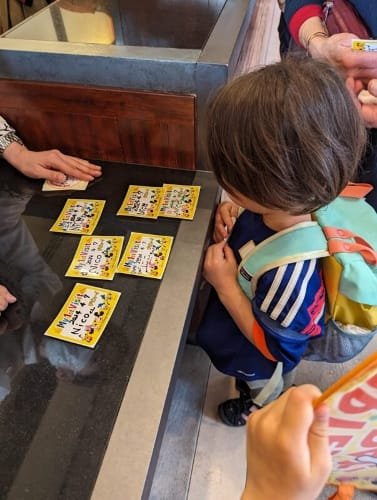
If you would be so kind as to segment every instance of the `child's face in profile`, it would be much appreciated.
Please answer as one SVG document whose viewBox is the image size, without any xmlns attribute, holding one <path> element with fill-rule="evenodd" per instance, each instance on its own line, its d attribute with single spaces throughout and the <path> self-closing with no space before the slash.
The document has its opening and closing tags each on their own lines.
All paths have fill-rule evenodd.
<svg viewBox="0 0 377 500">
<path fill-rule="evenodd" d="M 268 214 L 272 212 L 276 212 L 275 209 L 268 208 L 263 206 L 249 198 L 236 191 L 233 191 L 232 194 L 228 193 L 231 200 L 237 205 L 254 213 L 263 215 Z"/>
</svg>

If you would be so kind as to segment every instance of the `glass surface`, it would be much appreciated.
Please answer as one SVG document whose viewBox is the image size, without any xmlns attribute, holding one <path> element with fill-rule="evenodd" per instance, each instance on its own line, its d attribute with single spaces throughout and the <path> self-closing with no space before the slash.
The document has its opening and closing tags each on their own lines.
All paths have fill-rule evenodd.
<svg viewBox="0 0 377 500">
<path fill-rule="evenodd" d="M 124 394 L 160 283 L 156 280 L 116 274 L 114 281 L 78 280 L 64 276 L 81 236 L 52 233 L 48 230 L 59 214 L 67 197 L 106 199 L 106 205 L 95 233 L 101 235 L 124 235 L 126 242 L 131 231 L 175 235 L 180 221 L 167 219 L 150 220 L 115 216 L 129 184 L 158 185 L 165 183 L 192 183 L 193 172 L 137 166 L 105 164 L 103 178 L 91 184 L 86 191 L 41 193 L 42 182 L 28 179 L 3 163 L 0 170 L 0 283 L 8 288 L 19 300 L 0 315 L 0 498 L 11 497 L 15 487 L 31 499 L 89 499 L 122 398 Z M 120 291 L 122 295 L 106 329 L 94 350 L 53 339 L 42 335 L 77 281 Z"/>
<path fill-rule="evenodd" d="M 4 34 L 5 37 L 29 40 L 38 40 L 108 44 L 195 49 L 201 49 L 209 36 L 224 5 L 227 0 L 59 0 Z"/>
</svg>

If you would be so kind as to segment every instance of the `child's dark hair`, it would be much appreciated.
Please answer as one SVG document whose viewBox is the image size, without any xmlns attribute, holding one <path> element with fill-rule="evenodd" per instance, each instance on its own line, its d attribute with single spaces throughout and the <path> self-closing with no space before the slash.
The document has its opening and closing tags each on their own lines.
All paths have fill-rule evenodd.
<svg viewBox="0 0 377 500">
<path fill-rule="evenodd" d="M 208 159 L 220 185 L 231 194 L 237 192 L 266 207 L 278 209 L 294 214 L 309 213 L 333 201 L 354 175 L 365 147 L 366 131 L 351 96 L 338 72 L 326 63 L 307 58 L 287 58 L 282 62 L 271 65 L 240 77 L 224 87 L 213 100 L 208 110 L 207 141 Z"/>
</svg>

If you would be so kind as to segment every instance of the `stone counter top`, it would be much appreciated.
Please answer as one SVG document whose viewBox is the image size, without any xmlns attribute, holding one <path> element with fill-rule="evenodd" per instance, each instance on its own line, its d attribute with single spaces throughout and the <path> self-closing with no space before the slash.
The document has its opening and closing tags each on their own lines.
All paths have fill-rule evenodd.
<svg viewBox="0 0 377 500">
<path fill-rule="evenodd" d="M 97 499 L 141 499 L 148 489 L 163 430 L 175 373 L 184 344 L 200 274 L 201 260 L 217 195 L 217 186 L 212 174 L 116 164 L 103 164 L 103 177 L 84 192 L 41 193 L 41 181 L 28 180 L 6 165 L 1 165 L 0 188 L 1 221 L 0 226 L 0 283 L 9 287 L 18 298 L 18 309 L 9 315 L 3 314 L 0 324 L 3 333 L 0 337 L 0 498 L 38 500 L 42 498 Z M 111 319 L 96 348 L 91 350 L 42 336 L 77 280 L 64 276 L 80 237 L 48 232 L 68 197 L 106 199 L 106 205 L 95 234 L 128 236 L 131 231 L 171 235 L 175 237 L 173 249 L 162 281 L 119 275 L 112 281 L 87 280 L 91 284 L 120 291 L 122 295 Z M 202 185 L 202 191 L 194 221 L 181 221 L 166 219 L 150 220 L 115 216 L 129 184 L 161 185 L 165 182 Z"/>
</svg>

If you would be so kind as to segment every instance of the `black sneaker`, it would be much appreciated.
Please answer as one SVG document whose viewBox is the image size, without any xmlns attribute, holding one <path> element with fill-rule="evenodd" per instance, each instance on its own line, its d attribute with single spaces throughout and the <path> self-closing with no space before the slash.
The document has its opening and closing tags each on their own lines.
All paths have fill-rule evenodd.
<svg viewBox="0 0 377 500">
<path fill-rule="evenodd" d="M 218 414 L 223 423 L 229 426 L 243 426 L 247 423 L 247 418 L 254 409 L 258 409 L 258 406 L 253 402 L 252 398 L 256 396 L 260 391 L 260 388 L 256 391 L 252 391 L 249 387 L 246 381 L 236 378 L 236 382 L 235 385 L 240 394 L 240 398 L 229 399 L 222 403 L 218 407 Z"/>
<path fill-rule="evenodd" d="M 245 425 L 247 421 L 247 417 L 251 412 L 251 408 L 253 404 L 251 399 L 247 402 L 241 397 L 239 398 L 230 399 L 218 405 L 218 414 L 222 422 L 227 425 L 237 427 Z"/>
</svg>

